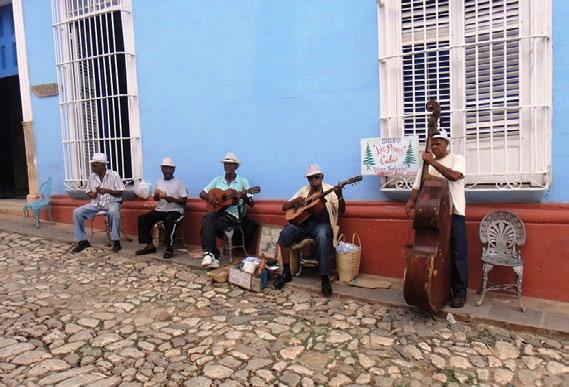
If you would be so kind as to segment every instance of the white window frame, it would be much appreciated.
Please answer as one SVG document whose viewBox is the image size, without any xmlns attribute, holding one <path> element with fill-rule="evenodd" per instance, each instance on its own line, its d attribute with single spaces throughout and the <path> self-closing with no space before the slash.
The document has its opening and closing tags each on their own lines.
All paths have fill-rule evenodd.
<svg viewBox="0 0 569 387">
<path fill-rule="evenodd" d="M 89 161 L 94 152 L 105 152 L 109 160 L 109 168 L 119 172 L 127 185 L 142 179 L 142 162 L 134 38 L 131 0 L 52 0 L 52 12 L 57 74 L 58 81 L 64 163 L 65 185 L 69 191 L 83 190 L 91 172 Z M 117 49 L 115 37 L 120 32 L 115 30 L 114 16 L 118 11 L 120 15 L 123 50 Z M 122 66 L 123 59 L 125 75 L 119 76 Z M 89 49 L 78 47 L 88 41 Z M 127 123 L 129 132 L 126 136 L 123 129 Z M 126 80 L 126 86 L 118 86 Z M 91 50 L 90 56 L 84 53 Z"/>
<path fill-rule="evenodd" d="M 486 138 L 476 133 L 474 140 L 466 135 L 466 113 L 465 57 L 466 47 L 464 29 L 465 18 L 464 9 L 466 0 L 450 0 L 450 50 L 451 74 L 450 128 L 453 138 L 450 146 L 453 151 L 465 155 L 467 160 L 466 189 L 472 191 L 538 191 L 542 194 L 549 188 L 551 180 L 551 149 L 552 65 L 551 0 L 519 0 L 519 105 L 519 142 L 508 141 L 509 136 L 502 135 L 503 141 L 492 135 Z M 401 0 L 377 0 L 379 55 L 378 60 L 380 84 L 380 136 L 401 136 L 404 132 L 403 67 Z M 392 191 L 396 192 L 409 190 L 414 178 L 391 176 L 382 180 L 381 189 L 387 192 Z M 427 0 L 413 0 L 418 3 L 423 3 Z M 485 3 L 489 0 L 478 0 Z"/>
</svg>

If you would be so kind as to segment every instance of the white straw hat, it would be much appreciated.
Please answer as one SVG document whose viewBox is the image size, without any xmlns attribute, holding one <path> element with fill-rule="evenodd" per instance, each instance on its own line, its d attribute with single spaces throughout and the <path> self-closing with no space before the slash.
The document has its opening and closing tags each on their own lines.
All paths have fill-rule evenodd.
<svg viewBox="0 0 569 387">
<path fill-rule="evenodd" d="M 165 158 L 164 158 L 161 164 L 161 166 L 163 166 L 176 167 L 176 166 L 171 158 L 167 157 Z"/>
<path fill-rule="evenodd" d="M 107 156 L 103 153 L 94 153 L 91 160 L 90 159 L 90 163 L 101 163 L 106 164 L 108 163 Z"/>
<path fill-rule="evenodd" d="M 230 152 L 226 154 L 223 160 L 220 160 L 221 163 L 233 163 L 238 164 L 242 163 L 240 161 L 234 153 Z"/>
<path fill-rule="evenodd" d="M 319 174 L 323 174 L 322 170 L 320 168 L 317 164 L 310 164 L 307 168 L 306 172 L 305 177 L 307 177 Z"/>
<path fill-rule="evenodd" d="M 437 134 L 433 135 L 432 138 L 433 139 L 438 138 L 446 140 L 448 142 L 450 141 L 450 137 L 447 131 L 443 129 L 440 129 Z"/>
</svg>

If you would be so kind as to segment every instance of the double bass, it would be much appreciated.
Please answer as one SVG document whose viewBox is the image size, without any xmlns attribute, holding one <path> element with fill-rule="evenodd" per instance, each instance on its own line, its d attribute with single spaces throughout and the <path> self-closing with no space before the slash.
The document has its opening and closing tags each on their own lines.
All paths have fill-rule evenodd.
<svg viewBox="0 0 569 387">
<path fill-rule="evenodd" d="M 452 280 L 452 262 L 450 242 L 451 226 L 451 213 L 452 207 L 447 179 L 431 176 L 428 172 L 429 164 L 423 162 L 420 189 L 415 202 L 413 225 L 415 232 L 414 242 L 406 253 L 406 267 L 404 277 L 404 297 L 406 302 L 427 311 L 437 311 L 441 309 L 449 298 Z M 430 151 L 432 136 L 438 132 L 437 125 L 440 115 L 440 104 L 435 101 L 428 101 L 425 109 L 431 113 L 428 120 L 428 134 L 426 144 L 426 151 Z"/>
</svg>

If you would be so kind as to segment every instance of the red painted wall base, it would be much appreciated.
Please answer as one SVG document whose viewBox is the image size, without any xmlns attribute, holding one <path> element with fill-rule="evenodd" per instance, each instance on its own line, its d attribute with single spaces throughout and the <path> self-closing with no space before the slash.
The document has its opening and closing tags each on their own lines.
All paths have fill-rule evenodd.
<svg viewBox="0 0 569 387">
<path fill-rule="evenodd" d="M 524 262 L 523 295 L 533 297 L 569 302 L 569 243 L 566 238 L 569 233 L 569 205 L 563 204 L 471 204 L 467 206 L 468 245 L 469 255 L 469 287 L 475 289 L 479 287 L 482 268 L 480 257 L 482 249 L 478 234 L 480 221 L 485 214 L 498 209 L 515 212 L 523 221 L 527 232 L 527 240 L 521 251 Z M 406 245 L 412 242 L 413 234 L 410 220 L 405 217 L 402 203 L 391 202 L 351 201 L 347 203 L 347 209 L 340 222 L 341 230 L 350 240 L 353 233 L 358 233 L 361 239 L 362 247 L 361 272 L 365 273 L 390 277 L 402 278 L 405 266 Z M 186 214 L 184 227 L 186 240 L 193 244 L 199 244 L 200 221 L 205 212 L 205 203 L 198 199 L 191 199 L 186 206 Z M 265 200 L 256 202 L 255 208 L 249 210 L 249 215 L 260 223 L 285 225 L 284 215 L 281 209 L 282 201 Z M 124 202 L 122 209 L 123 231 L 136 236 L 137 230 L 137 216 L 152 209 L 155 203 L 151 201 L 136 200 Z M 52 201 L 52 214 L 55 221 L 66 223 L 72 223 L 72 210 L 85 202 L 71 199 L 67 196 L 53 196 Z M 496 282 L 513 280 L 513 272 L 510 268 L 497 267 L 490 274 L 490 280 Z M 103 228 L 102 224 L 96 222 L 94 227 Z"/>
</svg>

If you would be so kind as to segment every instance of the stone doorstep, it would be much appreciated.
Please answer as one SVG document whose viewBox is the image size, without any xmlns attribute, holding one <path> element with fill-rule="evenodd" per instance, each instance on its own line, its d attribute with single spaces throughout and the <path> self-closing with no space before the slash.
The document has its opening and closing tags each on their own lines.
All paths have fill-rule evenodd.
<svg viewBox="0 0 569 387">
<path fill-rule="evenodd" d="M 25 199 L 0 199 L 0 214 L 5 214 L 18 216 L 22 216 L 23 212 L 22 208 L 26 201 Z"/>
<path fill-rule="evenodd" d="M 446 318 L 447 314 L 451 312 L 456 320 L 467 321 L 478 321 L 500 326 L 506 328 L 529 331 L 549 336 L 569 337 L 569 316 L 569 303 L 565 303 L 534 298 L 523 297 L 522 302 L 526 309 L 525 314 L 519 311 L 515 297 L 492 292 L 488 292 L 482 306 L 476 308 L 475 303 L 479 298 L 474 291 L 470 291 L 468 301 L 464 308 L 454 309 L 447 306 L 437 314 L 442 318 Z M 354 299 L 370 303 L 409 308 L 414 308 L 405 303 L 402 290 L 403 284 L 401 278 L 377 277 L 392 284 L 391 289 L 370 289 L 353 287 L 343 284 L 338 281 L 333 282 L 334 296 L 341 298 Z M 69 242 L 72 237 L 72 225 L 55 223 L 45 227 L 45 223 L 38 229 L 29 224 L 23 226 L 21 222 L 21 216 L 0 213 L 0 228 L 7 231 L 43 237 L 52 240 Z M 201 268 L 201 260 L 192 258 L 175 249 L 176 253 L 172 259 L 167 260 L 162 258 L 163 250 L 161 246 L 156 253 L 135 258 L 146 259 L 153 259 L 190 266 L 194 270 L 205 271 L 209 270 Z M 307 270 L 299 277 L 294 277 L 293 281 L 286 285 L 319 294 L 320 290 L 320 279 L 311 270 Z M 120 253 L 133 255 L 140 246 L 136 240 L 132 242 L 121 241 L 123 249 Z M 95 233 L 93 244 L 104 246 L 104 233 Z M 221 264 L 228 264 L 227 257 Z"/>
</svg>

